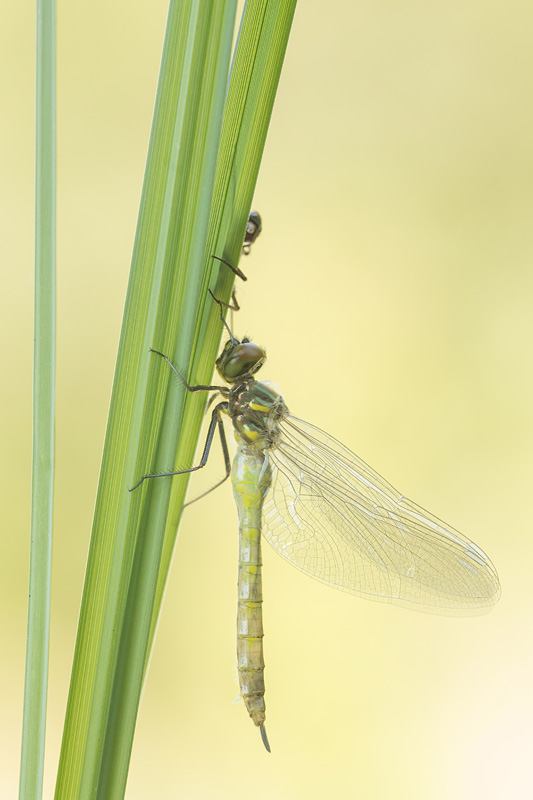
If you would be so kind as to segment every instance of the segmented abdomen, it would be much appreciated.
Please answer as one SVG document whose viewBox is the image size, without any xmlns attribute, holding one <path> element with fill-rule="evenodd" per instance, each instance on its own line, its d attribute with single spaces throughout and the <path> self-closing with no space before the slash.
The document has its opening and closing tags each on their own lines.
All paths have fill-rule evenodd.
<svg viewBox="0 0 533 800">
<path fill-rule="evenodd" d="M 234 460 L 232 470 L 232 484 L 239 517 L 239 563 L 238 586 L 237 641 L 238 667 L 240 691 L 254 725 L 262 726 L 265 720 L 262 605 L 261 546 L 261 517 L 263 501 L 271 479 L 268 458 L 263 451 L 240 445 Z"/>
</svg>

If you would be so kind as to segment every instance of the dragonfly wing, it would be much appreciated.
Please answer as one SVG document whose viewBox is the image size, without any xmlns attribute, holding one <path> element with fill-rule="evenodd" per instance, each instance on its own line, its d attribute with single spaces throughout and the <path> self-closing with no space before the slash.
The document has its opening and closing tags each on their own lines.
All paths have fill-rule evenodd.
<svg viewBox="0 0 533 800">
<path fill-rule="evenodd" d="M 263 516 L 263 534 L 274 549 L 300 569 L 321 581 L 360 596 L 442 614 L 471 614 L 491 606 L 499 598 L 500 590 L 497 574 L 490 560 L 480 548 L 453 529 L 400 494 L 364 462 L 335 439 L 319 429 L 291 415 L 280 424 L 281 440 L 268 452 L 273 474 L 272 485 L 265 502 Z"/>
</svg>

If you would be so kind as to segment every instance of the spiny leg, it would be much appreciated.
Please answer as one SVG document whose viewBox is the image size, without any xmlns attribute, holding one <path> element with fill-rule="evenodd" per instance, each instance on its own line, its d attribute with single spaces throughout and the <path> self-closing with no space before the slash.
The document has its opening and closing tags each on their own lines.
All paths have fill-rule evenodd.
<svg viewBox="0 0 533 800">
<path fill-rule="evenodd" d="M 243 272 L 237 267 L 235 267 L 226 260 L 215 255 L 212 255 L 211 258 L 219 261 L 229 267 L 234 274 L 241 278 L 243 281 L 247 281 L 247 276 L 245 276 Z"/>
<path fill-rule="evenodd" d="M 201 499 L 224 483 L 229 477 L 231 473 L 231 464 L 224 427 L 220 419 L 219 426 L 219 433 L 224 456 L 225 468 L 226 473 L 224 477 L 209 489 L 205 491 L 193 499 L 184 504 L 184 508 Z M 232 341 L 236 341 L 223 315 L 222 308 L 225 307 L 233 311 L 241 310 L 236 298 L 235 288 L 232 293 L 233 305 L 226 303 L 215 296 L 209 288 L 209 292 L 213 300 L 219 305 L 221 320 L 229 334 Z M 213 394 L 208 401 L 206 409 L 206 414 L 217 395 Z"/>
<path fill-rule="evenodd" d="M 229 476 L 231 469 L 226 441 L 221 416 L 222 410 L 227 411 L 228 405 L 226 402 L 221 402 L 213 409 L 212 416 L 201 460 L 197 466 L 181 470 L 175 470 L 169 472 L 146 474 L 128 491 L 132 492 L 142 484 L 148 478 L 166 477 L 193 472 L 203 468 L 206 464 L 208 459 L 217 425 L 218 425 L 226 466 L 227 475 L 225 479 Z"/>
<path fill-rule="evenodd" d="M 191 500 L 184 504 L 184 508 L 199 500 L 220 486 L 230 477 L 231 471 L 231 463 L 223 421 L 219 415 L 218 424 L 219 436 L 223 452 L 225 468 L 225 476 L 210 488 Z"/>
<path fill-rule="evenodd" d="M 185 379 L 172 363 L 168 357 L 161 352 L 150 347 L 150 352 L 160 355 L 164 359 L 181 381 L 187 390 L 191 392 L 202 391 L 210 391 L 227 392 L 227 388 L 215 385 L 197 385 L 193 386 L 189 385 Z"/>
<path fill-rule="evenodd" d="M 208 290 L 215 301 L 221 306 L 227 308 L 232 311 L 240 311 L 240 306 L 237 300 L 235 287 L 232 292 L 231 301 L 233 302 L 227 303 L 215 297 L 211 290 Z"/>
<path fill-rule="evenodd" d="M 245 240 L 243 244 L 242 252 L 247 256 L 250 251 L 250 247 L 261 231 L 262 227 L 261 218 L 258 212 L 251 212 L 247 225 Z M 239 311 L 240 307 L 237 300 L 235 289 L 233 289 L 231 298 L 232 302 L 228 304 L 216 298 L 210 290 L 209 291 L 214 300 L 217 302 L 222 309 L 223 306 L 233 311 Z M 248 280 L 246 275 L 238 268 L 234 266 L 226 260 L 212 254 L 211 258 L 218 260 L 230 268 L 236 276 L 240 277 L 244 281 Z M 222 314 L 221 309 L 221 318 L 226 328 L 228 327 Z M 233 338 L 230 332 L 230 338 Z"/>
<path fill-rule="evenodd" d="M 224 316 L 223 311 L 223 307 L 232 307 L 217 298 L 209 288 L 209 293 L 214 301 L 219 305 L 220 313 L 220 318 L 229 335 L 230 339 L 234 344 L 239 344 L 235 338 Z"/>
<path fill-rule="evenodd" d="M 145 479 L 155 477 L 162 477 L 188 473 L 204 467 L 207 460 L 217 423 L 219 421 L 219 429 L 224 437 L 223 446 L 224 453 L 227 453 L 227 445 L 220 415 L 222 408 L 226 408 L 227 404 L 223 402 L 215 407 L 212 414 L 212 418 L 208 432 L 201 463 L 196 467 L 163 473 L 145 474 L 129 491 L 133 491 L 140 486 Z M 227 394 L 227 388 L 213 385 L 197 385 L 191 387 L 165 354 L 150 347 L 150 352 L 160 355 L 166 362 L 184 385 L 187 390 L 191 392 L 202 391 L 215 391 L 223 394 Z"/>
<path fill-rule="evenodd" d="M 240 306 L 237 300 L 236 294 L 236 290 L 237 289 L 233 288 L 231 298 L 231 303 L 227 304 L 227 308 L 231 311 L 231 327 L 234 328 L 234 323 L 233 312 L 236 312 L 240 310 Z"/>
</svg>

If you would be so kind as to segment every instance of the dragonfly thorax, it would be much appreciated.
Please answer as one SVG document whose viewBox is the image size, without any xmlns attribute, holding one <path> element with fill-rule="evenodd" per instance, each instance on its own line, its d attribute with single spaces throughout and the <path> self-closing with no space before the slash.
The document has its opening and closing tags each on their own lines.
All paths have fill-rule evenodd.
<svg viewBox="0 0 533 800">
<path fill-rule="evenodd" d="M 228 412 L 233 422 L 238 443 L 255 449 L 264 450 L 276 445 L 280 435 L 279 422 L 288 416 L 289 412 L 282 397 L 276 391 L 266 384 L 256 381 L 252 376 L 232 387 L 228 399 Z"/>
<path fill-rule="evenodd" d="M 265 350 L 256 344 L 245 338 L 241 341 L 231 339 L 227 341 L 221 354 L 216 362 L 216 368 L 223 380 L 230 384 L 245 379 L 258 371 L 263 364 L 266 358 L 266 354 Z"/>
</svg>

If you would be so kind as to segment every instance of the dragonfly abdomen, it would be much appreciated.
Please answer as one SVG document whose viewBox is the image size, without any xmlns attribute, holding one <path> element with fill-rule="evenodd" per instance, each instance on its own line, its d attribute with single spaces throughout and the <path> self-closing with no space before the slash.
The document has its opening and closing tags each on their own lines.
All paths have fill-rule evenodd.
<svg viewBox="0 0 533 800">
<path fill-rule="evenodd" d="M 266 452 L 241 445 L 234 459 L 232 470 L 232 484 L 239 517 L 239 562 L 238 585 L 237 640 L 238 669 L 240 692 L 250 716 L 256 726 L 263 726 L 266 716 L 264 674 L 262 607 L 261 518 L 263 501 L 271 479 Z"/>
<path fill-rule="evenodd" d="M 239 566 L 239 592 L 237 622 L 237 651 L 240 691 L 249 714 L 254 724 L 259 726 L 265 722 L 263 637 L 262 614 L 261 565 L 252 566 L 240 561 Z M 248 594 L 254 596 L 255 600 L 245 599 Z M 260 544 L 256 555 L 260 558 Z"/>
</svg>

